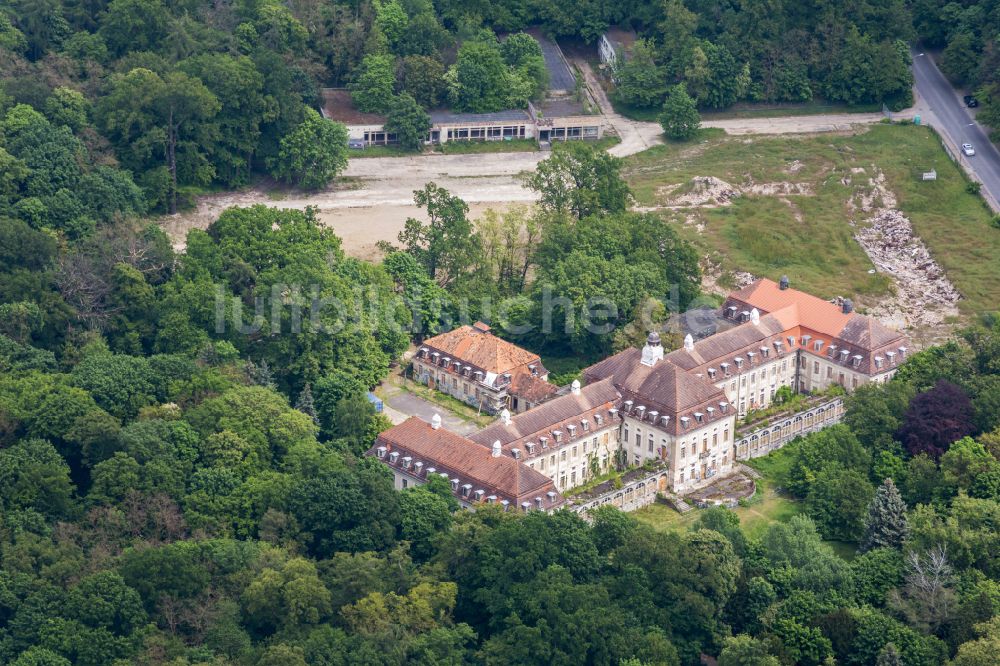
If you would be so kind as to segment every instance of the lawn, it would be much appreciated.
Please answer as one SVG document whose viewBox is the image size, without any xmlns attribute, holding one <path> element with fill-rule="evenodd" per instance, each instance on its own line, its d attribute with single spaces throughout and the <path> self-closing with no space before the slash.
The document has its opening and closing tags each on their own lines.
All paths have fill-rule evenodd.
<svg viewBox="0 0 1000 666">
<path fill-rule="evenodd" d="M 780 490 L 785 483 L 793 458 L 795 444 L 791 443 L 765 456 L 746 462 L 762 474 L 762 478 L 757 480 L 758 492 L 745 506 L 739 506 L 733 510 L 738 517 L 743 531 L 751 538 L 760 538 L 769 526 L 777 522 L 785 522 L 804 511 L 803 505 Z M 701 512 L 696 509 L 682 515 L 665 504 L 657 503 L 632 513 L 634 517 L 658 530 L 686 531 L 696 523 Z M 853 559 L 857 548 L 856 544 L 833 541 L 825 541 L 838 555 L 847 560 Z"/>
<path fill-rule="evenodd" d="M 774 278 L 786 273 L 796 286 L 821 296 L 878 296 L 892 289 L 890 277 L 867 272 L 874 266 L 854 239 L 848 204 L 859 188 L 856 183 L 871 176 L 875 166 L 884 172 L 888 188 L 897 196 L 899 208 L 910 218 L 916 231 L 964 297 L 958 306 L 965 315 L 995 310 L 1000 299 L 1000 231 L 990 225 L 991 215 L 981 198 L 966 191 L 966 176 L 946 155 L 937 136 L 927 127 L 881 124 L 859 134 L 738 138 L 715 132 L 703 132 L 695 141 L 662 145 L 628 158 L 625 173 L 640 206 L 661 207 L 698 176 L 714 176 L 736 186 L 794 182 L 806 190 L 804 194 L 744 195 L 729 206 L 661 212 L 678 223 L 681 233 L 719 264 L 723 272 L 741 270 Z M 939 179 L 930 183 L 919 179 L 920 172 L 936 169 Z M 670 194 L 670 185 L 681 188 Z"/>
</svg>

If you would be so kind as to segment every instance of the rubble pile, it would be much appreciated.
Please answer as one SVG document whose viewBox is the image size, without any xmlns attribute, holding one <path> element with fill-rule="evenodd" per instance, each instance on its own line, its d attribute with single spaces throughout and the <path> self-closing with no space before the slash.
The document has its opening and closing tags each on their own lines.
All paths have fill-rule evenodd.
<svg viewBox="0 0 1000 666">
<path fill-rule="evenodd" d="M 668 204 L 671 207 L 708 207 L 728 205 L 742 194 L 739 189 L 720 179 L 712 176 L 696 176 L 691 181 L 691 186 L 688 191 L 671 199 Z"/>
<path fill-rule="evenodd" d="M 896 290 L 895 297 L 882 301 L 870 310 L 871 314 L 890 326 L 912 328 L 924 328 L 942 324 L 946 318 L 957 315 L 958 311 L 955 304 L 962 296 L 947 277 L 941 266 L 934 260 L 926 246 L 915 234 L 910 220 L 896 208 L 896 198 L 886 187 L 884 174 L 880 171 L 869 182 L 869 190 L 859 193 L 853 210 L 869 214 L 862 222 L 852 221 L 858 229 L 854 236 L 879 271 L 892 277 Z"/>
</svg>

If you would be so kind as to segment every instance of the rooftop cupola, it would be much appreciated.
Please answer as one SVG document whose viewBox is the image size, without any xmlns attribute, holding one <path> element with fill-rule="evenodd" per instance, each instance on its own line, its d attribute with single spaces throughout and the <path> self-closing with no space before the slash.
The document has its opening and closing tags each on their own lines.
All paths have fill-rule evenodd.
<svg viewBox="0 0 1000 666">
<path fill-rule="evenodd" d="M 431 420 L 431 427 L 436 430 L 441 428 L 442 423 L 442 419 L 439 413 L 435 413 Z"/>
<path fill-rule="evenodd" d="M 571 387 L 571 393 L 574 395 L 581 395 L 581 385 L 579 380 L 573 380 Z"/>
<path fill-rule="evenodd" d="M 753 325 L 760 325 L 760 311 L 756 308 L 752 308 L 750 315 L 750 320 Z"/>
<path fill-rule="evenodd" d="M 492 446 L 492 457 L 497 458 L 501 457 L 502 453 L 502 445 L 500 440 L 495 440 Z"/>
<path fill-rule="evenodd" d="M 693 338 L 691 334 L 687 334 L 684 339 L 684 347 L 687 352 L 694 352 L 694 342 Z"/>
<path fill-rule="evenodd" d="M 511 414 L 509 410 L 505 408 L 501 411 L 500 418 L 501 422 L 506 426 L 511 425 L 512 419 Z"/>
<path fill-rule="evenodd" d="M 651 367 L 664 358 L 664 352 L 658 332 L 653 331 L 648 334 L 646 343 L 642 350 L 641 360 L 641 364 Z"/>
</svg>

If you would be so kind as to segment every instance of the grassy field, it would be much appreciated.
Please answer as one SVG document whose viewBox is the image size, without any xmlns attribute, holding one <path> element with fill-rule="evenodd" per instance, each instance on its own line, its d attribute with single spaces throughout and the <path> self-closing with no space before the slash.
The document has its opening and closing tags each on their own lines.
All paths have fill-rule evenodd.
<svg viewBox="0 0 1000 666">
<path fill-rule="evenodd" d="M 704 227 L 700 232 L 694 223 L 681 225 L 681 232 L 718 261 L 724 271 L 741 270 L 774 278 L 787 273 L 795 285 L 825 297 L 837 295 L 880 295 L 892 288 L 888 276 L 868 274 L 873 265 L 853 237 L 848 202 L 860 190 L 856 182 L 845 184 L 845 177 L 865 183 L 877 167 L 883 171 L 901 209 L 965 298 L 958 305 L 965 314 L 996 310 L 1000 295 L 1000 231 L 990 226 L 991 215 L 980 197 L 967 193 L 964 173 L 948 158 L 935 134 L 926 127 L 884 124 L 855 135 L 820 135 L 796 137 L 735 137 L 705 131 L 693 142 L 665 144 L 628 158 L 626 175 L 640 205 L 654 207 L 668 203 L 664 186 L 689 184 L 694 176 L 714 176 L 734 185 L 790 182 L 803 185 L 811 194 L 741 196 L 730 206 L 689 210 Z M 919 173 L 934 168 L 939 179 L 930 183 L 919 180 Z M 852 169 L 865 169 L 865 174 L 852 174 Z"/>
<path fill-rule="evenodd" d="M 804 511 L 803 505 L 778 489 L 783 486 L 793 459 L 794 444 L 790 444 L 766 456 L 747 462 L 764 476 L 757 481 L 758 493 L 744 506 L 739 506 L 733 510 L 738 517 L 743 531 L 751 538 L 760 538 L 769 526 L 777 522 L 785 522 Z M 633 513 L 634 517 L 658 530 L 686 531 L 696 523 L 701 512 L 697 509 L 681 515 L 667 505 L 656 503 Z M 837 554 L 847 560 L 854 559 L 857 548 L 856 544 L 833 541 L 825 541 Z"/>
</svg>

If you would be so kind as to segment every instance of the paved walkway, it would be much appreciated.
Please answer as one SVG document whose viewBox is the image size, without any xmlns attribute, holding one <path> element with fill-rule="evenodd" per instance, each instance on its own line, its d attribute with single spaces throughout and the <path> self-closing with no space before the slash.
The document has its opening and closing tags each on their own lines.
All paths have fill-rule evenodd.
<svg viewBox="0 0 1000 666">
<path fill-rule="evenodd" d="M 416 395 L 397 386 L 388 383 L 383 385 L 381 392 L 385 405 L 384 412 L 394 424 L 400 423 L 411 416 L 416 416 L 430 423 L 435 414 L 440 414 L 444 428 L 461 435 L 468 435 L 481 429 L 478 425 L 459 416 L 441 406 Z"/>
</svg>

